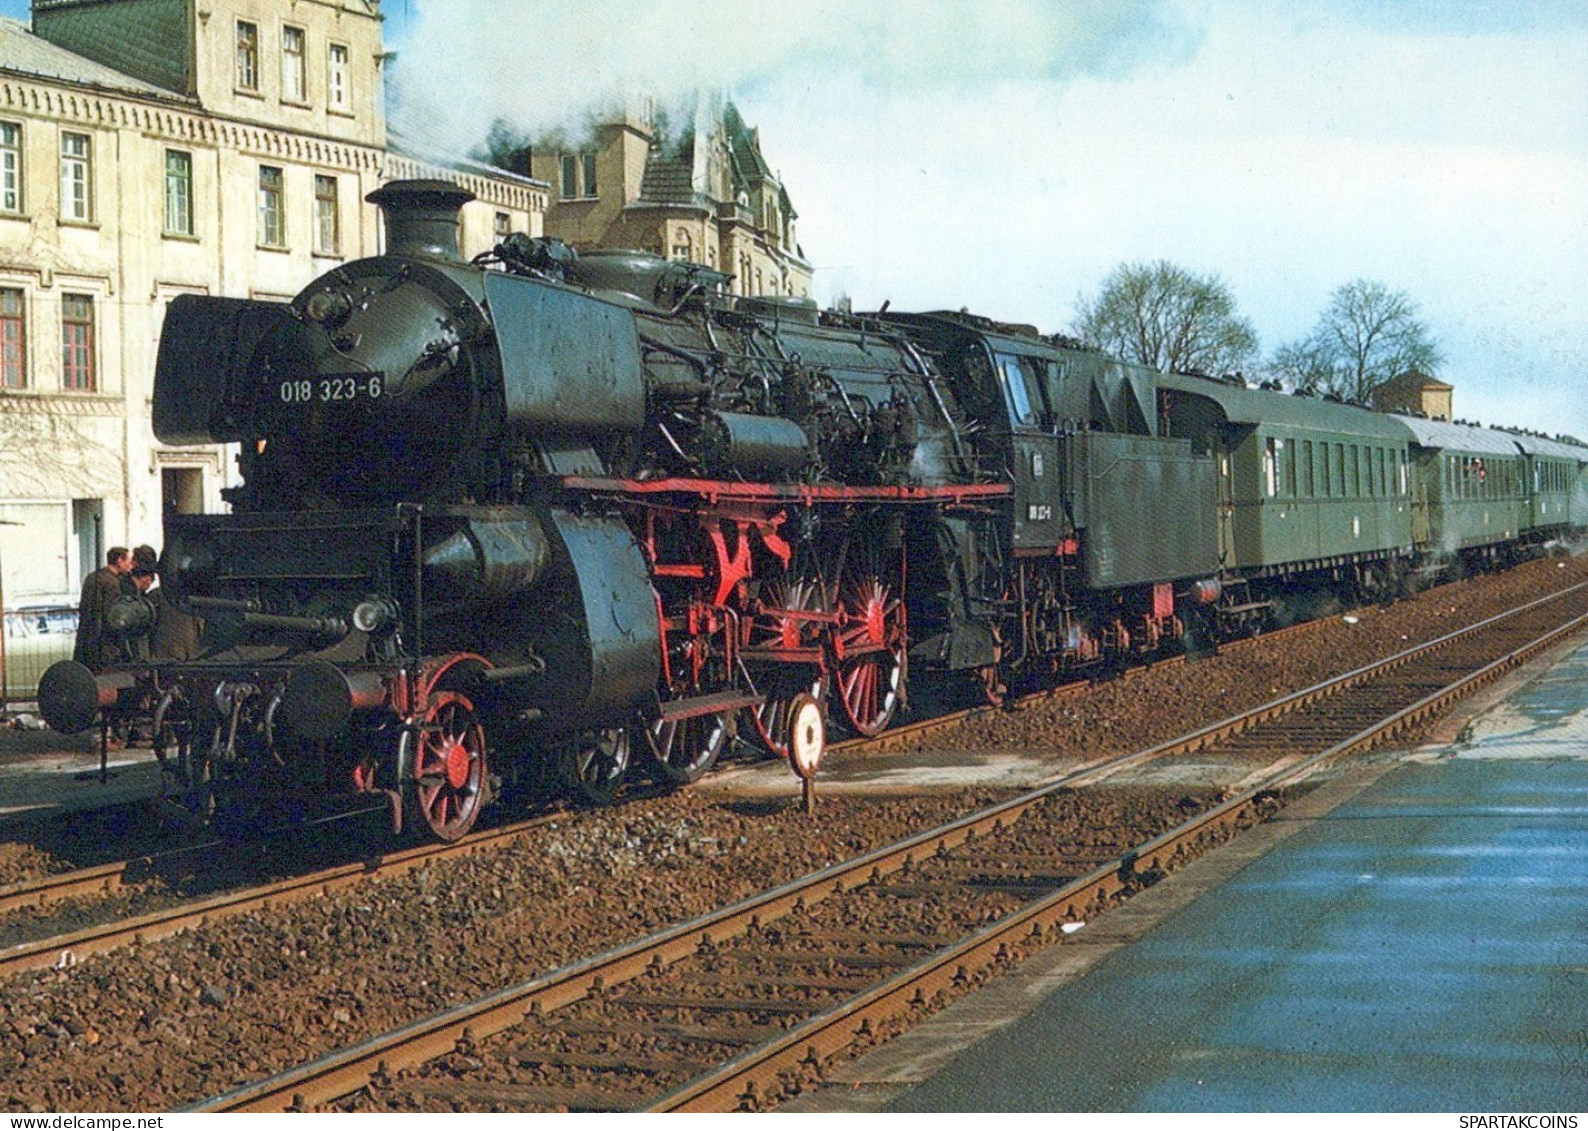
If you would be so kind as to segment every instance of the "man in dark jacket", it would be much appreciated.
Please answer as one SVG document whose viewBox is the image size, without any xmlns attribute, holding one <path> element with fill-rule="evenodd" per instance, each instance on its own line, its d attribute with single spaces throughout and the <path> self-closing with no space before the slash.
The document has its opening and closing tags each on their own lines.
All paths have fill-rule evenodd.
<svg viewBox="0 0 1588 1131">
<path fill-rule="evenodd" d="M 107 564 L 85 578 L 80 601 L 78 625 L 73 658 L 96 672 L 120 659 L 114 643 L 105 636 L 105 616 L 112 604 L 122 595 L 125 582 L 133 567 L 133 556 L 126 547 L 113 547 L 107 553 Z"/>
</svg>

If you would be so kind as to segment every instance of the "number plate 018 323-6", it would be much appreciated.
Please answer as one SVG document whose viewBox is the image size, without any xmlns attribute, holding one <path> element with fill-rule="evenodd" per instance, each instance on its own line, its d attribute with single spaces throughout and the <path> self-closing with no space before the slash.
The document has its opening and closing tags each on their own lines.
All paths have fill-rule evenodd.
<svg viewBox="0 0 1588 1131">
<path fill-rule="evenodd" d="M 282 379 L 278 385 L 278 401 L 285 406 L 342 403 L 379 400 L 384 393 L 384 375 L 377 371 Z"/>
</svg>

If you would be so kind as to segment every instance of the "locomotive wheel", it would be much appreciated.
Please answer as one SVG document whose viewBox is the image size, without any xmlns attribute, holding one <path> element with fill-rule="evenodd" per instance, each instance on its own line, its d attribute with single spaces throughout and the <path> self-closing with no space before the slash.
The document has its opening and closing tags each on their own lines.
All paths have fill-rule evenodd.
<svg viewBox="0 0 1588 1131">
<path fill-rule="evenodd" d="M 761 745 L 771 756 L 787 760 L 789 756 L 793 725 L 793 705 L 796 697 L 806 693 L 824 708 L 829 685 L 828 674 L 817 665 L 795 664 L 759 665 L 752 674 L 756 690 L 765 697 L 762 703 L 746 712 Z M 771 598 L 775 606 L 792 610 L 828 611 L 829 604 L 820 583 L 807 577 L 797 577 L 788 581 Z M 797 617 L 779 616 L 774 625 L 774 643 L 789 648 L 815 645 L 818 640 L 811 623 Z"/>
<path fill-rule="evenodd" d="M 631 738 L 628 728 L 607 728 L 566 745 L 560 750 L 557 770 L 562 786 L 575 800 L 596 806 L 609 805 L 614 801 L 626 777 L 631 758 Z"/>
<path fill-rule="evenodd" d="M 422 723 L 415 752 L 413 789 L 409 793 L 413 813 L 439 840 L 454 841 L 465 835 L 475 822 L 483 803 L 486 774 L 485 737 L 469 700 L 454 692 L 438 692 Z"/>
<path fill-rule="evenodd" d="M 666 786 L 680 787 L 694 783 L 714 766 L 734 732 L 732 713 L 719 712 L 671 720 L 658 719 L 649 727 L 650 753 L 648 769 L 655 779 Z"/>
<path fill-rule="evenodd" d="M 891 587 L 875 575 L 868 574 L 857 577 L 845 590 L 844 603 L 849 618 L 835 633 L 833 645 L 836 656 L 836 692 L 850 726 L 859 734 L 868 738 L 881 732 L 891 723 L 900 702 L 906 673 L 907 644 L 903 601 L 894 594 Z"/>
</svg>

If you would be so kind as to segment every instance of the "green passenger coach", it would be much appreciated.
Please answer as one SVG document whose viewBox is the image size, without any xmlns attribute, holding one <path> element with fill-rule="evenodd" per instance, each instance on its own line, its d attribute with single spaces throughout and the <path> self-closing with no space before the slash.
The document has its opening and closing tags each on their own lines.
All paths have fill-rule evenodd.
<svg viewBox="0 0 1588 1131">
<path fill-rule="evenodd" d="M 1529 521 L 1534 529 L 1547 535 L 1560 533 L 1588 522 L 1588 448 L 1527 434 L 1516 434 L 1511 437 L 1524 456 L 1523 479 L 1530 493 Z"/>
<path fill-rule="evenodd" d="M 1220 549 L 1222 566 L 1250 578 L 1276 577 L 1321 567 L 1333 567 L 1369 586 L 1386 578 L 1388 570 L 1373 565 L 1404 553 L 1412 543 L 1410 487 L 1407 468 L 1407 433 L 1393 418 L 1345 404 L 1194 376 L 1173 375 L 1160 379 L 1161 410 L 1169 435 L 1186 437 L 1217 461 L 1220 500 Z"/>
<path fill-rule="evenodd" d="M 1533 524 L 1529 485 L 1525 482 L 1523 453 L 1512 434 L 1491 429 L 1414 417 L 1398 416 L 1391 418 L 1411 432 L 1413 465 L 1413 531 L 1416 547 L 1434 563 L 1452 554 L 1486 559 L 1500 553 Z"/>
</svg>

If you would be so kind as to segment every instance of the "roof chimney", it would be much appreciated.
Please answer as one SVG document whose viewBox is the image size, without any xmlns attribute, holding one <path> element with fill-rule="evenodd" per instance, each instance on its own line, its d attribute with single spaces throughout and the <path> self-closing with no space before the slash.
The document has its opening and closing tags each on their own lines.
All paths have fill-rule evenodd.
<svg viewBox="0 0 1588 1131">
<path fill-rule="evenodd" d="M 365 199 L 382 207 L 385 218 L 388 254 L 442 259 L 457 261 L 461 259 L 458 243 L 458 216 L 463 205 L 475 198 L 475 194 L 451 182 L 433 179 L 393 181 L 370 193 Z"/>
</svg>

